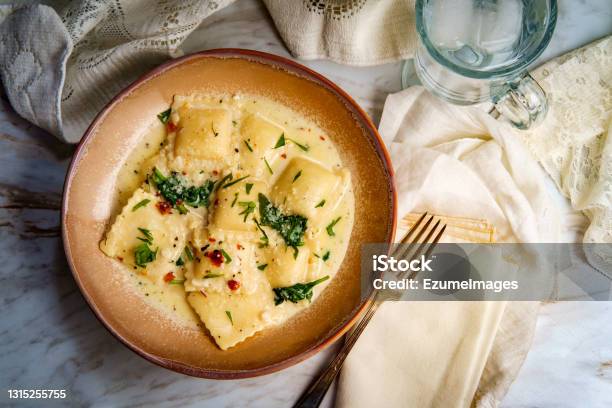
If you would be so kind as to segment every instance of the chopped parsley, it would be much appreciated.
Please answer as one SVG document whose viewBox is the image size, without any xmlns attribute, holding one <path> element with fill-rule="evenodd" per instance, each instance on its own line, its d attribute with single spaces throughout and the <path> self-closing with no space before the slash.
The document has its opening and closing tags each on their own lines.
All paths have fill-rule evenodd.
<svg viewBox="0 0 612 408">
<path fill-rule="evenodd" d="M 219 134 L 216 130 L 215 132 L 214 126 L 214 122 L 211 122 L 211 130 L 216 138 Z"/>
<path fill-rule="evenodd" d="M 321 259 L 324 261 L 325 261 L 329 260 L 330 256 L 330 252 L 328 249 L 323 255 Z"/>
<path fill-rule="evenodd" d="M 216 186 L 215 191 L 219 190 L 226 181 L 234 179 L 233 178 L 233 174 L 231 173 L 221 178 L 223 179 L 219 180 Z"/>
<path fill-rule="evenodd" d="M 176 207 L 180 214 L 185 215 L 183 214 L 187 214 L 188 210 L 187 209 L 182 202 L 176 204 Z"/>
<path fill-rule="evenodd" d="M 143 234 L 144 238 L 140 237 L 138 237 L 136 238 L 148 244 L 152 244 L 153 238 L 153 237 L 150 231 L 149 230 L 144 228 L 138 227 L 137 229 Z"/>
<path fill-rule="evenodd" d="M 253 150 L 248 141 L 246 140 L 244 140 L 244 143 L 249 151 L 252 152 L 253 152 Z"/>
<path fill-rule="evenodd" d="M 292 139 L 287 139 L 289 140 L 296 145 L 302 150 L 306 152 L 309 151 L 309 147 L 310 146 L 301 144 L 296 141 Z"/>
<path fill-rule="evenodd" d="M 246 194 L 250 194 L 250 192 L 253 186 L 253 183 L 246 183 Z"/>
<path fill-rule="evenodd" d="M 323 207 L 325 205 L 326 201 L 325 199 L 321 200 L 315 207 L 316 208 Z"/>
<path fill-rule="evenodd" d="M 158 119 L 164 124 L 165 124 L 169 121 L 171 113 L 171 108 L 170 108 L 166 110 L 162 112 L 161 112 L 157 115 Z"/>
<path fill-rule="evenodd" d="M 225 189 L 249 177 L 249 175 L 246 175 L 246 176 L 239 178 L 233 181 L 229 182 L 222 186 L 223 189 Z"/>
<path fill-rule="evenodd" d="M 185 281 L 185 279 L 174 279 L 170 281 L 169 284 L 183 284 Z"/>
<path fill-rule="evenodd" d="M 175 263 L 176 266 L 183 266 L 185 263 L 182 257 L 179 257 Z"/>
<path fill-rule="evenodd" d="M 191 261 L 195 260 L 194 259 L 194 255 L 192 250 L 191 247 L 187 246 L 185 246 L 184 251 L 188 260 Z"/>
<path fill-rule="evenodd" d="M 234 198 L 231 204 L 231 207 L 234 207 L 238 198 L 239 193 L 237 191 L 234 196 Z"/>
<path fill-rule="evenodd" d="M 270 174 L 273 175 L 273 171 L 270 165 L 266 159 L 265 156 L 263 159 Z"/>
<path fill-rule="evenodd" d="M 297 146 L 302 150 L 307 152 L 309 150 L 309 146 L 307 145 L 302 144 L 298 142 L 293 139 L 287 138 L 285 136 L 283 132 L 277 141 L 274 147 L 274 149 L 276 149 L 286 145 L 286 141 L 289 141 L 293 143 Z"/>
<path fill-rule="evenodd" d="M 330 278 L 328 275 L 317 280 L 307 283 L 300 283 L 287 287 L 273 288 L 275 299 L 275 305 L 279 305 L 286 301 L 297 303 L 302 300 L 306 299 L 310 302 L 313 295 L 312 288 Z"/>
<path fill-rule="evenodd" d="M 257 268 L 258 269 L 261 271 L 264 271 L 268 265 L 267 262 L 266 264 L 258 265 Z"/>
<path fill-rule="evenodd" d="M 269 244 L 269 240 L 268 236 L 261 226 L 257 219 L 253 218 L 254 221 L 257 227 L 263 235 L 260 237 L 260 241 L 261 241 L 259 245 L 260 248 L 267 247 Z"/>
<path fill-rule="evenodd" d="M 281 236 L 288 247 L 292 247 L 297 252 L 297 247 L 304 245 L 303 237 L 305 233 L 307 225 L 307 218 L 300 215 L 285 215 L 276 207 L 270 202 L 266 196 L 260 193 L 258 196 L 261 225 L 268 226 L 277 231 Z"/>
<path fill-rule="evenodd" d="M 302 174 L 302 170 L 299 170 L 294 177 L 292 181 L 293 184 Z"/>
<path fill-rule="evenodd" d="M 207 279 L 221 277 L 223 276 L 223 274 L 217 273 L 208 273 L 202 278 Z"/>
<path fill-rule="evenodd" d="M 286 144 L 284 133 L 283 132 L 277 141 L 274 147 L 274 149 L 280 148 Z"/>
<path fill-rule="evenodd" d="M 241 202 L 238 202 L 238 206 L 239 205 L 245 209 L 243 211 L 238 214 L 240 215 L 244 215 L 243 223 L 244 221 L 245 223 L 247 219 L 249 214 L 254 213 L 256 207 L 256 203 L 253 201 L 245 201 Z"/>
<path fill-rule="evenodd" d="M 225 259 L 226 263 L 230 263 L 232 262 L 232 258 L 230 256 L 224 249 L 220 249 L 220 251 Z"/>
<path fill-rule="evenodd" d="M 330 236 L 335 236 L 334 226 L 341 220 L 341 217 L 339 217 L 335 219 L 326 227 L 327 234 Z"/>
<path fill-rule="evenodd" d="M 133 212 L 142 207 L 146 206 L 151 200 L 149 199 L 143 199 L 135 205 L 133 206 L 132 211 Z"/>
<path fill-rule="evenodd" d="M 225 312 L 233 327 L 233 320 L 232 315 L 230 311 L 226 310 Z"/>
<path fill-rule="evenodd" d="M 144 237 L 137 237 L 138 241 L 139 240 L 143 242 L 134 249 L 134 255 L 135 263 L 138 267 L 142 267 L 144 268 L 147 263 L 153 262 L 156 258 L 158 248 L 156 248 L 154 252 L 151 248 L 153 241 L 153 237 L 149 230 L 142 228 L 138 228 Z"/>
</svg>

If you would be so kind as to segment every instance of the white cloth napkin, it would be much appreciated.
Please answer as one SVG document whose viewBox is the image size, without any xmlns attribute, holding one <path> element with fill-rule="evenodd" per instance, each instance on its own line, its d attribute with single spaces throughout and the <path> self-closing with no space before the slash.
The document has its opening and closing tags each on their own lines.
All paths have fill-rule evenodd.
<svg viewBox="0 0 612 408">
<path fill-rule="evenodd" d="M 349 356 L 340 377 L 337 399 L 338 407 L 370 407 L 383 400 L 386 407 L 466 407 L 473 403 L 482 407 L 496 406 L 506 392 L 516 375 L 529 348 L 537 314 L 537 302 L 397 302 L 384 304 Z M 544 184 L 545 174 L 510 127 L 495 120 L 477 107 L 467 108 L 448 105 L 418 86 L 387 97 L 380 126 L 381 135 L 389 148 L 396 173 L 400 216 L 412 211 L 427 211 L 439 214 L 486 219 L 496 227 L 498 242 L 556 242 L 559 235 L 558 212 L 547 195 Z"/>
<path fill-rule="evenodd" d="M 543 185 L 543 170 L 535 164 L 537 159 L 575 208 L 584 210 L 592 222 L 585 236 L 586 242 L 610 242 L 612 233 L 611 204 L 612 175 L 609 168 L 612 141 L 610 133 L 612 105 L 612 38 L 608 37 L 552 61 L 531 73 L 547 91 L 550 105 L 548 116 L 541 126 L 527 132 L 520 132 L 493 120 L 478 108 L 460 108 L 443 103 L 417 87 L 388 96 L 379 130 L 390 148 L 397 175 L 401 215 L 411 211 L 427 210 L 436 213 L 487 219 L 497 227 L 499 241 L 556 242 L 558 237 L 558 214 L 546 195 Z M 337 400 L 339 407 L 369 406 L 384 400 L 386 406 L 452 407 L 493 407 L 499 404 L 517 374 L 530 346 L 538 305 L 532 302 L 490 303 L 425 303 L 389 303 L 383 306 L 347 360 L 340 379 Z M 610 254 L 588 254 L 592 265 L 610 264 Z"/>
</svg>

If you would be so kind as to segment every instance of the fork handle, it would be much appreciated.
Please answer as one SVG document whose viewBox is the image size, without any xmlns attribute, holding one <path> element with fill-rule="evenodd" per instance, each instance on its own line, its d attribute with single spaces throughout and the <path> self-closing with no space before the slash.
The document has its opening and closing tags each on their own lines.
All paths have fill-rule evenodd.
<svg viewBox="0 0 612 408">
<path fill-rule="evenodd" d="M 361 320 L 350 334 L 348 334 L 343 345 L 340 350 L 328 366 L 309 387 L 295 404 L 293 408 L 315 408 L 319 407 L 331 384 L 339 372 L 347 356 L 373 316 L 380 303 L 375 296 L 366 310 L 366 312 Z"/>
</svg>

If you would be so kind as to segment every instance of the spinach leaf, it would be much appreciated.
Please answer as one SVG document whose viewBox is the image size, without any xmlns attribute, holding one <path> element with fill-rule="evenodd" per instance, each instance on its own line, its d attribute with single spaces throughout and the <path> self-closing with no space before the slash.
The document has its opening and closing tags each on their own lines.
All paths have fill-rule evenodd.
<svg viewBox="0 0 612 408">
<path fill-rule="evenodd" d="M 328 275 L 317 280 L 307 283 L 300 283 L 287 287 L 273 288 L 275 299 L 275 305 L 281 304 L 285 301 L 289 301 L 293 303 L 297 303 L 302 300 L 306 299 L 310 302 L 313 295 L 312 288 L 330 278 Z"/>
<path fill-rule="evenodd" d="M 198 187 L 194 186 L 187 186 L 182 177 L 176 172 L 172 172 L 170 176 L 166 177 L 155 167 L 153 173 L 152 180 L 162 197 L 174 207 L 178 209 L 181 214 L 188 212 L 182 203 L 186 204 L 192 207 L 209 206 L 209 199 L 215 184 L 212 180 L 207 180 L 203 185 Z"/>
<path fill-rule="evenodd" d="M 307 218 L 300 215 L 285 215 L 276 207 L 270 202 L 266 196 L 260 193 L 258 196 L 259 204 L 260 219 L 261 225 L 268 226 L 277 231 L 285 241 L 286 245 L 295 249 L 304 244 L 303 237 L 307 227 Z"/>
</svg>

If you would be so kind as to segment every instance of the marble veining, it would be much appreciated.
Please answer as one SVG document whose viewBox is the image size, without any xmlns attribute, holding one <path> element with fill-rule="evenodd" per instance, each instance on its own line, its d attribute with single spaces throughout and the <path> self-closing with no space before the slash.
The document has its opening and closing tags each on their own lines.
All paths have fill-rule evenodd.
<svg viewBox="0 0 612 408">
<path fill-rule="evenodd" d="M 83 300 L 66 265 L 60 239 L 59 210 L 64 175 L 74 148 L 57 142 L 54 138 L 17 116 L 3 97 L 0 102 L 0 300 L 2 311 L 0 326 L 0 405 L 11 405 L 6 390 L 10 388 L 65 388 L 69 397 L 62 403 L 68 406 L 130 407 L 233 407 L 237 406 L 278 407 L 291 405 L 330 357 L 335 346 L 298 365 L 278 373 L 258 378 L 234 381 L 214 381 L 192 378 L 157 367 L 132 353 L 109 334 L 96 319 Z M 612 304 L 593 303 L 556 303 L 543 306 L 533 347 L 520 374 L 503 403 L 503 407 L 597 407 L 612 406 Z M 264 6 L 256 0 L 241 0 L 207 19 L 184 44 L 185 52 L 217 47 L 244 47 L 289 56 Z M 400 63 L 364 68 L 347 67 L 326 61 L 307 61 L 306 65 L 324 74 L 344 88 L 378 123 L 387 93 L 400 91 Z M 551 44 L 542 57 L 543 61 L 612 32 L 612 20 L 609 0 L 585 1 L 561 0 L 559 4 L 559 21 Z M 586 224 L 583 216 L 572 211 L 550 181 L 550 189 L 562 209 L 567 240 L 579 239 Z M 333 389 L 324 402 L 325 407 L 333 404 Z M 46 402 L 31 406 L 60 406 L 59 402 Z"/>
</svg>

